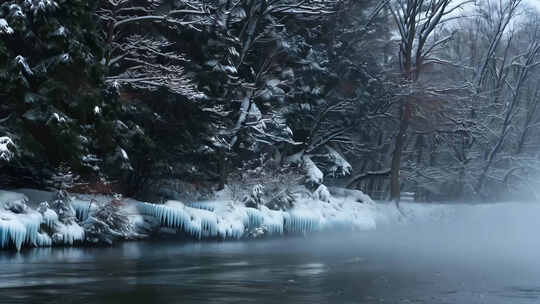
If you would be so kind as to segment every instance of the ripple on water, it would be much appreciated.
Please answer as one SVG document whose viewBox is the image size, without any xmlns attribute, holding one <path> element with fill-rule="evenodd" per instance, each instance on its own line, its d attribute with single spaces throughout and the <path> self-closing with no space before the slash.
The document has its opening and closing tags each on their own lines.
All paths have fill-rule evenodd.
<svg viewBox="0 0 540 304">
<path fill-rule="evenodd" d="M 534 287 L 516 286 L 513 286 L 506 288 L 502 295 L 504 297 L 508 298 L 525 299 L 532 300 L 536 299 L 540 299 L 540 287 Z"/>
</svg>

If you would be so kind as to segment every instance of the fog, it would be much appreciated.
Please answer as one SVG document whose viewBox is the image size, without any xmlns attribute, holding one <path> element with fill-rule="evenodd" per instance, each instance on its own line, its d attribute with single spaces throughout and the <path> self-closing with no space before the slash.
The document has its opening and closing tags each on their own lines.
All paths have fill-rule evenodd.
<svg viewBox="0 0 540 304">
<path fill-rule="evenodd" d="M 34 301 L 45 303 L 56 303 L 59 298 L 80 303 L 118 303 L 118 299 L 129 299 L 129 303 L 174 302 L 181 295 L 182 303 L 220 303 L 243 302 L 286 303 L 535 303 L 540 300 L 540 242 L 538 238 L 540 205 L 535 203 L 506 203 L 500 204 L 457 205 L 433 208 L 442 212 L 426 213 L 381 225 L 374 231 L 360 232 L 340 232 L 255 241 L 186 243 L 176 240 L 156 242 L 127 243 L 113 248 L 61 248 L 28 250 L 21 253 L 0 253 L 0 293 L 8 303 L 28 303 Z M 404 213 L 411 214 L 410 209 L 412 205 L 403 205 Z"/>
<path fill-rule="evenodd" d="M 431 262 L 454 262 L 468 265 L 477 263 L 504 262 L 508 266 L 520 267 L 526 261 L 528 265 L 537 265 L 540 260 L 540 241 L 537 237 L 537 233 L 540 229 L 540 203 L 499 203 L 493 204 L 460 205 L 453 207 L 448 207 L 451 211 L 447 218 L 419 221 L 407 224 L 387 225 L 381 227 L 375 232 L 360 236 L 365 244 L 378 247 L 377 251 L 392 254 L 397 251 L 401 257 L 421 256 Z"/>
</svg>

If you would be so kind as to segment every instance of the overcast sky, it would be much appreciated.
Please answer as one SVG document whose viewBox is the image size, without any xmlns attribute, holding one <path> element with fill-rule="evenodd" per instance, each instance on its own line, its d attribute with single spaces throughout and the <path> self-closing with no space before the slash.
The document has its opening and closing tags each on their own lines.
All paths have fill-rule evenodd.
<svg viewBox="0 0 540 304">
<path fill-rule="evenodd" d="M 525 2 L 535 7 L 540 10 L 540 0 L 526 0 Z"/>
</svg>

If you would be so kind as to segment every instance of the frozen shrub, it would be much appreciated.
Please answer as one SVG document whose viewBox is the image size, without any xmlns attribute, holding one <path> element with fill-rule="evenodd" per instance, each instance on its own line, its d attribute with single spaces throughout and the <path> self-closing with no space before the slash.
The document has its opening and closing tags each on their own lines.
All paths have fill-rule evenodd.
<svg viewBox="0 0 540 304">
<path fill-rule="evenodd" d="M 83 225 L 86 235 L 86 241 L 94 243 L 113 244 L 115 241 L 128 238 L 131 230 L 131 225 L 127 216 L 121 210 L 122 201 L 121 196 L 115 194 L 115 197 L 110 201 L 101 206 L 84 221 Z"/>
<path fill-rule="evenodd" d="M 65 224 L 72 224 L 76 219 L 76 213 L 71 204 L 71 199 L 68 194 L 65 190 L 58 190 L 56 194 L 55 198 L 51 204 L 52 209 L 56 212 L 60 221 Z"/>
</svg>

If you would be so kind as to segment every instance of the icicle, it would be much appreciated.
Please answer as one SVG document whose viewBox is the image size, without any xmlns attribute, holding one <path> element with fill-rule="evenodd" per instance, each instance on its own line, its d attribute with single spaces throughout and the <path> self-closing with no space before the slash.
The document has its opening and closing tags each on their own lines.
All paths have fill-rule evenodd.
<svg viewBox="0 0 540 304">
<path fill-rule="evenodd" d="M 47 247 L 52 246 L 52 240 L 47 234 L 43 233 L 38 233 L 37 239 L 37 246 L 42 247 Z"/>
<path fill-rule="evenodd" d="M 249 217 L 249 221 L 248 228 L 250 229 L 262 226 L 262 225 L 264 221 L 264 217 L 260 210 L 253 208 L 248 208 L 250 207 L 246 208 L 246 211 Z"/>
<path fill-rule="evenodd" d="M 266 227 L 267 232 L 271 235 L 276 234 L 280 235 L 283 234 L 284 224 L 284 216 L 282 211 L 271 210 L 264 206 L 261 206 L 261 211 L 263 215 L 263 226 Z"/>
<path fill-rule="evenodd" d="M 76 217 L 81 222 L 87 219 L 90 213 L 90 209 L 92 206 L 91 202 L 77 199 L 73 199 L 75 200 L 72 200 L 71 205 L 75 211 Z"/>
<path fill-rule="evenodd" d="M 46 225 L 50 230 L 54 229 L 55 224 L 58 220 L 58 216 L 55 211 L 51 209 L 48 209 L 43 213 L 42 218 L 42 223 Z"/>
<path fill-rule="evenodd" d="M 65 244 L 72 245 L 76 242 L 84 240 L 84 229 L 76 223 L 72 223 L 68 225 L 63 224 L 58 221 L 57 225 L 57 233 L 54 233 L 58 239 L 55 239 L 55 241 Z"/>
<path fill-rule="evenodd" d="M 42 216 L 34 211 L 26 214 L 18 214 L 17 217 L 20 222 L 24 225 L 25 229 L 25 235 L 23 243 L 32 246 L 37 246 L 38 231 L 42 220 Z"/>
</svg>

